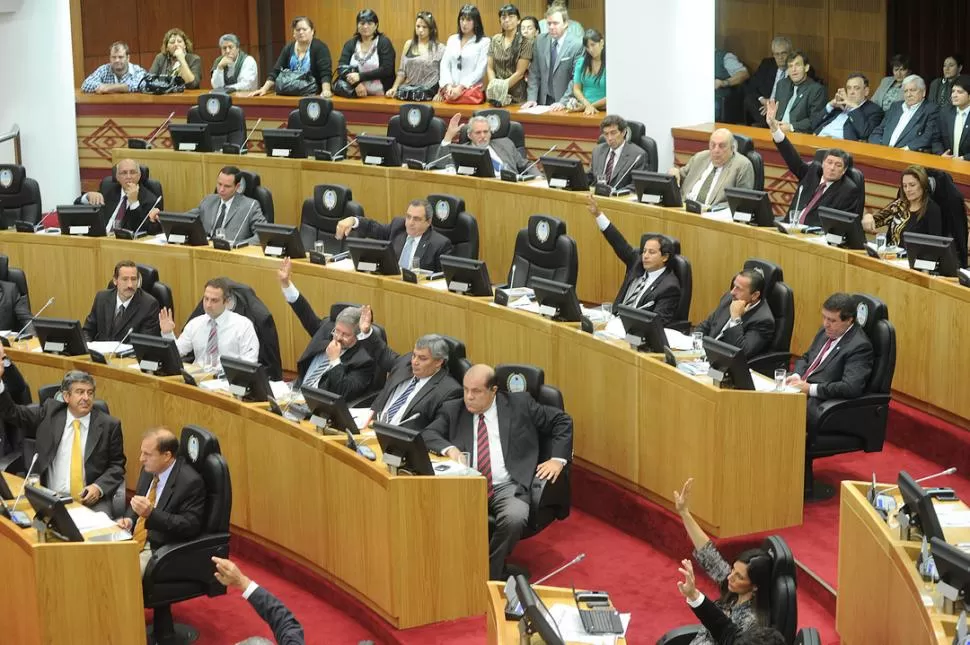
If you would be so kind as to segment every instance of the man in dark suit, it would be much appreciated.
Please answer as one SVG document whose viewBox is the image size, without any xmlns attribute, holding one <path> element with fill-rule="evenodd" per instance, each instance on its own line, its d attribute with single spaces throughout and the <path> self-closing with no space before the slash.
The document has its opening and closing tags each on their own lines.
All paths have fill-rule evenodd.
<svg viewBox="0 0 970 645">
<path fill-rule="evenodd" d="M 88 374 L 74 369 L 65 374 L 61 388 L 62 402 L 52 398 L 38 407 L 17 405 L 4 385 L 0 385 L 0 415 L 6 424 L 36 432 L 37 462 L 35 468 L 45 486 L 59 493 L 66 494 L 96 511 L 111 512 L 111 499 L 118 487 L 123 484 L 126 464 L 121 421 L 93 407 L 95 396 L 95 380 Z M 0 352 L 0 379 L 6 372 Z"/>
<path fill-rule="evenodd" d="M 467 134 L 470 145 L 483 148 L 488 148 L 496 175 L 504 168 L 531 177 L 535 177 L 539 174 L 534 165 L 529 163 L 520 153 L 514 144 L 507 138 L 492 139 L 490 126 L 487 119 L 482 116 L 473 116 L 467 123 Z M 442 154 L 448 153 L 448 145 L 454 142 L 460 131 L 461 123 L 461 114 L 457 113 L 449 120 L 449 125 L 441 144 Z M 440 162 L 439 165 L 455 165 L 450 156 Z"/>
<path fill-rule="evenodd" d="M 22 463 L 23 437 L 23 430 L 15 425 L 5 423 L 2 417 L 0 417 L 0 460 L 6 464 L 18 464 L 8 469 L 12 472 L 23 472 L 27 465 Z M 14 403 L 27 406 L 31 401 L 29 386 L 17 367 L 5 355 L 0 345 L 0 361 L 4 369 L 2 377 L 3 388 L 10 396 Z M 2 459 L 8 455 L 13 456 Z M 5 466 L 2 470 L 8 470 Z"/>
<path fill-rule="evenodd" d="M 620 115 L 607 115 L 600 124 L 601 133 L 606 140 L 593 149 L 590 171 L 592 182 L 601 181 L 611 189 L 633 188 L 632 171 L 645 169 L 647 161 L 647 154 L 642 148 L 626 139 L 628 128 L 627 122 Z"/>
<path fill-rule="evenodd" d="M 388 224 L 383 224 L 367 218 L 348 217 L 339 221 L 336 228 L 335 236 L 339 241 L 353 232 L 356 237 L 390 240 L 401 267 L 410 269 L 416 267 L 428 271 L 437 272 L 441 270 L 440 257 L 444 254 L 451 254 L 454 246 L 450 240 L 432 228 L 432 209 L 427 200 L 415 199 L 409 203 L 405 217 L 396 217 Z"/>
<path fill-rule="evenodd" d="M 952 81 L 951 98 L 951 105 L 939 111 L 938 116 L 938 128 L 940 137 L 933 151 L 946 157 L 956 157 L 966 160 L 970 160 L 970 118 L 970 76 L 958 76 Z"/>
<path fill-rule="evenodd" d="M 15 283 L 6 281 L 0 281 L 0 330 L 7 330 L 18 332 L 27 326 L 32 317 L 27 297 L 22 294 Z"/>
<path fill-rule="evenodd" d="M 915 151 L 931 151 L 935 146 L 939 146 L 938 111 L 936 104 L 925 100 L 926 91 L 924 79 L 916 75 L 910 75 L 902 82 L 904 100 L 892 105 L 886 113 L 884 119 L 873 131 L 868 142 Z"/>
<path fill-rule="evenodd" d="M 794 146 L 788 140 L 775 117 L 779 105 L 770 99 L 766 108 L 766 120 L 771 130 L 773 141 L 791 171 L 799 180 L 798 190 L 790 206 L 790 212 L 795 211 L 799 212 L 798 222 L 809 227 L 820 225 L 817 209 L 823 206 L 861 214 L 863 209 L 864 197 L 862 190 L 851 178 L 846 176 L 849 159 L 849 155 L 840 149 L 834 148 L 829 149 L 821 164 L 815 161 L 807 164 L 802 160 Z"/>
<path fill-rule="evenodd" d="M 694 330 L 740 348 L 744 351 L 746 357 L 753 357 L 762 353 L 769 347 L 774 334 L 775 322 L 769 306 L 762 299 L 766 279 L 761 272 L 751 269 L 746 269 L 737 274 L 734 278 L 731 290 L 722 297 L 717 308 L 703 321 Z"/>
<path fill-rule="evenodd" d="M 870 88 L 868 79 L 864 74 L 856 72 L 849 75 L 843 88 L 839 88 L 834 98 L 825 106 L 824 110 L 816 114 L 813 123 L 813 131 L 815 135 L 855 141 L 868 141 L 869 136 L 882 120 L 884 115 L 883 110 L 873 102 L 868 100 Z"/>
<path fill-rule="evenodd" d="M 240 189 L 241 170 L 234 166 L 225 166 L 220 171 L 217 179 L 216 194 L 205 196 L 197 207 L 190 210 L 188 214 L 200 215 L 204 230 L 212 237 L 221 230 L 228 241 L 258 243 L 258 237 L 253 226 L 266 222 L 259 203 L 255 200 L 243 195 Z"/>
<path fill-rule="evenodd" d="M 757 69 L 750 79 L 745 83 L 745 96 L 744 101 L 745 117 L 748 124 L 763 127 L 764 121 L 765 105 L 768 99 L 776 98 L 777 84 L 787 76 L 787 62 L 793 48 L 791 41 L 785 36 L 776 36 L 771 43 L 772 56 L 762 59 Z"/>
<path fill-rule="evenodd" d="M 305 641 L 302 626 L 287 607 L 271 593 L 254 582 L 241 571 L 236 564 L 229 560 L 213 556 L 212 561 L 216 566 L 215 576 L 216 580 L 227 587 L 236 588 L 271 629 L 277 645 L 304 645 Z M 248 639 L 242 643 L 249 643 Z"/>
<path fill-rule="evenodd" d="M 496 517 L 496 525 L 489 542 L 489 560 L 490 580 L 502 579 L 505 559 L 520 538 L 528 520 L 531 485 L 534 477 L 555 481 L 572 455 L 573 421 L 563 410 L 538 404 L 528 393 L 499 393 L 494 368 L 480 363 L 469 369 L 463 380 L 464 399 L 445 402 L 436 418 L 423 432 L 429 450 L 459 461 L 462 451 L 471 453 L 470 464 L 486 478 L 488 493 L 488 511 Z M 551 456 L 546 462 L 538 463 L 540 435 L 551 438 Z"/>
<path fill-rule="evenodd" d="M 554 4 L 549 7 L 546 13 L 547 32 L 536 37 L 533 57 L 529 67 L 527 101 L 520 106 L 524 109 L 539 105 L 551 105 L 554 112 L 564 110 L 566 100 L 572 97 L 573 79 L 576 59 L 583 55 L 582 37 L 575 34 L 569 27 L 570 20 L 566 7 L 562 4 Z"/>
<path fill-rule="evenodd" d="M 359 307 L 347 307 L 340 312 L 335 321 L 318 318 L 307 300 L 290 281 L 291 264 L 288 258 L 282 261 L 278 274 L 283 294 L 311 338 L 309 343 L 298 361 L 298 385 L 314 387 L 341 395 L 349 401 L 365 393 L 373 381 L 375 373 L 375 361 L 358 340 L 360 313 Z"/>
<path fill-rule="evenodd" d="M 159 304 L 155 298 L 140 288 L 141 277 L 136 264 L 130 260 L 122 260 L 115 265 L 113 276 L 114 289 L 101 290 L 96 296 L 92 308 L 83 326 L 83 331 L 88 341 L 121 341 L 131 329 L 136 333 L 160 336 L 159 313 Z"/>
<path fill-rule="evenodd" d="M 807 56 L 804 52 L 796 50 L 788 58 L 788 78 L 781 80 L 778 85 L 776 96 L 780 118 L 780 127 L 786 132 L 812 133 L 813 117 L 823 109 L 825 102 L 825 88 L 809 76 L 810 64 Z"/>
<path fill-rule="evenodd" d="M 153 235 L 162 231 L 157 219 L 161 203 L 158 196 L 141 183 L 141 174 L 139 164 L 131 159 L 123 159 L 116 165 L 114 181 L 102 182 L 103 192 L 92 191 L 83 194 L 75 200 L 75 204 L 88 204 L 101 207 L 101 218 L 106 230 L 109 234 L 116 229 L 124 229 L 135 231 L 144 222 L 141 230 Z"/>
<path fill-rule="evenodd" d="M 155 550 L 165 545 L 193 539 L 201 533 L 206 497 L 205 482 L 190 464 L 178 458 L 179 440 L 168 428 L 156 428 L 145 433 L 140 447 L 140 460 L 142 468 L 130 506 L 124 517 L 118 521 L 118 525 L 131 532 L 134 540 L 142 548 L 139 555 L 142 574 Z"/>
<path fill-rule="evenodd" d="M 643 309 L 656 313 L 665 326 L 675 319 L 681 295 L 680 283 L 673 271 L 666 265 L 674 253 L 673 243 L 663 235 L 648 235 L 642 251 L 631 247 L 621 233 L 600 210 L 594 197 L 588 196 L 588 211 L 596 217 L 596 223 L 620 260 L 626 267 L 626 273 L 613 304 L 614 309 L 622 305 Z"/>
</svg>

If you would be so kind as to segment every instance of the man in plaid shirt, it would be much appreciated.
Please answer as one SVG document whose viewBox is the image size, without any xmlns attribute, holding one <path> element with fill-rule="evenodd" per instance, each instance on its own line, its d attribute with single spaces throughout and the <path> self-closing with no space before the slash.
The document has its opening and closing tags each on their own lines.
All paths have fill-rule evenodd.
<svg viewBox="0 0 970 645">
<path fill-rule="evenodd" d="M 82 92 L 103 94 L 108 93 L 125 93 L 138 91 L 138 86 L 146 71 L 142 67 L 129 62 L 129 48 L 126 43 L 118 41 L 112 44 L 110 50 L 110 62 L 99 67 L 89 76 L 85 79 L 81 86 Z"/>
</svg>

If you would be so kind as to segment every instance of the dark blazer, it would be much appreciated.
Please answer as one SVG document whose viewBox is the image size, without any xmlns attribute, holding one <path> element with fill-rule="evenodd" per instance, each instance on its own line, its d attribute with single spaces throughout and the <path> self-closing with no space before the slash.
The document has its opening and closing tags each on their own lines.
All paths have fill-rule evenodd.
<svg viewBox="0 0 970 645">
<path fill-rule="evenodd" d="M 796 132 L 811 133 L 813 128 L 813 119 L 818 112 L 823 109 L 826 102 L 825 87 L 809 77 L 804 80 L 799 87 L 788 119 Z M 795 87 L 788 77 L 779 81 L 776 93 L 776 99 L 778 103 L 777 114 L 779 121 L 787 110 L 787 106 L 795 91 Z"/>
<path fill-rule="evenodd" d="M 113 325 L 117 301 L 117 293 L 115 289 L 107 289 L 97 293 L 92 308 L 85 321 L 82 330 L 88 341 L 121 341 L 131 328 L 136 333 L 160 336 L 159 313 L 160 306 L 155 298 L 139 288 L 132 297 L 119 324 L 115 329 Z"/>
<path fill-rule="evenodd" d="M 757 69 L 746 83 L 745 88 L 747 96 L 753 98 L 757 106 L 758 97 L 770 97 L 773 89 L 778 68 L 774 57 L 767 57 L 762 59 Z M 779 83 L 786 78 L 783 76 Z"/>
<path fill-rule="evenodd" d="M 161 223 L 146 220 L 147 215 L 155 204 L 158 197 L 153 192 L 143 185 L 139 184 L 138 199 L 139 205 L 136 209 L 128 208 L 123 218 L 116 219 L 113 230 L 122 228 L 134 231 L 144 222 L 141 230 L 153 235 L 162 232 Z M 108 185 L 108 190 L 102 194 L 104 199 L 104 204 L 101 208 L 100 215 L 102 223 L 106 226 L 117 208 L 123 194 L 121 184 L 115 181 Z M 82 204 L 83 194 L 75 200 L 75 204 Z M 159 202 L 159 209 L 163 202 Z"/>
<path fill-rule="evenodd" d="M 809 383 L 818 384 L 817 395 L 818 400 L 857 398 L 863 394 L 873 367 L 873 348 L 864 330 L 859 325 L 853 325 L 815 371 L 806 379 Z M 795 373 L 803 376 L 823 347 L 827 339 L 823 328 L 816 335 L 807 352 L 796 361 L 794 368 Z"/>
<path fill-rule="evenodd" d="M 664 326 L 674 319 L 680 300 L 681 290 L 679 281 L 673 271 L 668 268 L 640 297 L 637 308 L 651 311 L 659 315 Z M 614 301 L 614 309 L 621 304 L 631 283 L 640 278 L 644 273 L 641 256 L 641 250 L 630 246 L 618 229 L 611 223 L 603 233 L 616 255 L 626 267 L 626 272 L 622 283 Z"/>
<path fill-rule="evenodd" d="M 302 627 L 289 609 L 277 598 L 271 593 L 260 586 L 255 589 L 247 600 L 257 613 L 272 630 L 276 641 L 280 645 L 304 645 L 305 641 L 304 634 Z"/>
<path fill-rule="evenodd" d="M 354 236 L 377 239 L 390 240 L 395 256 L 399 258 L 402 252 L 407 239 L 407 234 L 404 218 L 399 216 L 392 219 L 389 224 L 383 224 L 367 218 L 359 218 L 358 228 L 354 232 Z M 453 250 L 453 244 L 449 239 L 429 226 L 422 236 L 414 253 L 414 259 L 418 260 L 421 269 L 437 272 L 441 270 L 440 256 L 444 254 L 451 254 Z"/>
<path fill-rule="evenodd" d="M 928 100 L 924 100 L 902 132 L 894 147 L 901 148 L 907 148 L 913 151 L 931 151 L 935 146 L 939 146 L 938 115 L 937 106 Z M 869 138 L 869 143 L 888 145 L 894 131 L 902 116 L 903 101 L 892 104 L 881 123 L 875 128 Z"/>
<path fill-rule="evenodd" d="M 0 281 L 0 329 L 18 332 L 29 323 L 32 317 L 27 297 L 20 293 L 16 283 L 5 281 Z"/>
<path fill-rule="evenodd" d="M 84 462 L 85 485 L 97 484 L 106 499 L 110 499 L 119 485 L 123 484 L 126 462 L 121 421 L 92 407 L 85 447 Z M 6 424 L 36 430 L 37 471 L 41 476 L 42 482 L 47 485 L 48 471 L 53 461 L 62 438 L 67 419 L 67 404 L 51 398 L 39 407 L 16 405 L 6 389 L 0 396 L 0 414 Z"/>
<path fill-rule="evenodd" d="M 321 40 L 313 38 L 310 44 L 309 52 L 310 58 L 310 73 L 316 80 L 321 89 L 324 84 L 331 84 L 332 75 L 332 58 L 328 46 Z M 273 68 L 269 71 L 267 79 L 275 82 L 280 70 L 289 69 L 289 61 L 295 50 L 295 40 L 284 46 Z"/>
<path fill-rule="evenodd" d="M 204 479 L 187 463 L 179 457 L 175 463 L 160 496 L 156 501 L 155 507 L 145 521 L 145 526 L 148 532 L 148 541 L 153 551 L 165 545 L 190 540 L 200 535 L 203 528 L 203 517 L 205 510 L 206 493 Z M 136 487 L 136 495 L 147 496 L 154 475 L 141 471 Z M 130 506 L 124 515 L 132 521 L 133 527 L 139 517 Z"/>
<path fill-rule="evenodd" d="M 372 80 L 380 80 L 385 91 L 392 87 L 396 76 L 396 54 L 391 40 L 385 35 L 381 34 L 377 42 L 377 52 L 379 67 L 375 70 L 359 73 L 361 83 Z M 344 43 L 338 62 L 338 66 L 350 65 L 358 41 L 357 37 L 352 37 Z"/>
<path fill-rule="evenodd" d="M 843 139 L 848 140 L 866 142 L 873 131 L 884 118 L 884 111 L 872 101 L 866 100 L 863 104 L 847 113 L 848 117 L 843 126 Z M 832 121 L 836 119 L 844 111 L 839 108 L 834 108 L 829 113 L 824 105 L 822 110 L 816 114 L 813 123 L 813 133 L 817 135 Z"/>
<path fill-rule="evenodd" d="M 770 307 L 763 299 L 754 308 L 741 314 L 741 323 L 725 331 L 720 337 L 722 341 L 742 349 L 748 358 L 758 356 L 769 348 L 774 335 L 775 323 Z M 716 309 L 702 322 L 694 330 L 716 338 L 725 324 L 730 320 L 730 305 L 733 299 L 729 291 L 721 299 Z"/>
<path fill-rule="evenodd" d="M 623 146 L 619 158 L 614 161 L 613 173 L 609 183 L 613 187 L 619 189 L 633 187 L 632 170 L 646 170 L 647 155 L 642 148 L 630 142 L 626 142 Z M 600 177 L 604 177 L 606 164 L 610 149 L 608 144 L 603 143 L 596 146 L 593 151 L 590 172 L 594 181 Z"/>
<path fill-rule="evenodd" d="M 553 438 L 550 458 L 560 458 L 568 461 L 572 459 L 573 419 L 565 412 L 556 408 L 539 404 L 527 393 L 510 393 L 499 392 L 496 396 L 498 422 L 505 466 L 514 482 L 526 490 L 530 488 L 538 464 L 539 450 L 539 434 Z M 463 398 L 444 403 L 434 421 L 423 431 L 428 449 L 441 455 L 450 445 L 469 453 L 476 442 L 476 434 L 473 428 L 473 415 L 467 410 Z"/>
<path fill-rule="evenodd" d="M 966 160 L 970 160 L 970 114 L 964 120 L 964 125 L 960 140 L 960 150 L 953 150 L 953 134 L 956 116 L 956 108 L 951 105 L 937 113 L 939 138 L 933 147 L 934 154 L 940 154 L 949 150 L 954 157 L 960 157 Z"/>
<path fill-rule="evenodd" d="M 818 202 L 804 218 L 805 224 L 809 226 L 817 226 L 820 224 L 817 212 L 818 207 L 829 207 L 840 210 L 861 214 L 863 206 L 864 196 L 861 189 L 846 173 L 841 179 L 828 187 Z M 818 162 L 805 163 L 787 137 L 775 145 L 791 171 L 799 180 L 799 186 L 802 190 L 798 206 L 803 209 L 811 200 L 822 178 L 822 165 Z M 788 209 L 795 208 L 798 190 Z"/>
<path fill-rule="evenodd" d="M 25 405 L 30 404 L 30 395 L 29 386 L 15 364 L 11 363 L 5 367 L 2 379 L 4 389 L 15 403 Z M 22 453 L 24 434 L 22 429 L 13 424 L 8 424 L 0 417 L 0 457 L 14 452 Z"/>
<path fill-rule="evenodd" d="M 740 634 L 738 627 L 725 612 L 718 607 L 715 603 L 705 596 L 704 601 L 697 607 L 690 607 L 695 615 L 710 633 L 715 643 L 719 645 L 733 645 Z"/>
</svg>

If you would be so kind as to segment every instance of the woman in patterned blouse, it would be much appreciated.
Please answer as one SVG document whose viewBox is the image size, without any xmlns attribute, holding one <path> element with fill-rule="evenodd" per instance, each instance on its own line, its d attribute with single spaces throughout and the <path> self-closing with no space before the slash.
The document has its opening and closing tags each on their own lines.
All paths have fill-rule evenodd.
<svg viewBox="0 0 970 645">
<path fill-rule="evenodd" d="M 911 232 L 938 236 L 942 234 L 942 215 L 939 207 L 931 198 L 931 189 L 927 172 L 922 166 L 911 165 L 902 172 L 900 183 L 900 196 L 876 214 L 864 214 L 862 221 L 863 227 L 866 232 L 875 234 L 878 227 L 887 226 L 887 245 L 896 246 L 900 245 L 902 233 Z"/>
</svg>

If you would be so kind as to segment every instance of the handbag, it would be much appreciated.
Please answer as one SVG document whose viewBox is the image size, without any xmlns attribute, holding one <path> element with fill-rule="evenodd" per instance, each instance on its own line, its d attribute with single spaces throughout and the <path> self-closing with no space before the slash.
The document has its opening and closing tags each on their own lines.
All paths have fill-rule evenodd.
<svg viewBox="0 0 970 645">
<path fill-rule="evenodd" d="M 399 86 L 395 94 L 395 98 L 402 101 L 411 102 L 424 102 L 433 100 L 439 89 L 437 84 L 428 86 L 406 85 Z"/>
<path fill-rule="evenodd" d="M 346 80 L 346 76 L 352 72 L 358 72 L 357 66 L 353 65 L 344 64 L 338 66 L 332 86 L 332 90 L 335 95 L 345 98 L 357 98 L 355 90 L 356 84 L 352 84 Z"/>
<path fill-rule="evenodd" d="M 319 93 L 320 88 L 316 80 L 310 72 L 302 72 L 286 69 L 281 69 L 275 80 L 275 90 L 278 95 L 293 96 L 310 96 Z"/>
<path fill-rule="evenodd" d="M 481 82 L 465 89 L 460 96 L 455 99 L 448 99 L 444 98 L 440 91 L 436 99 L 447 103 L 456 104 L 464 104 L 477 105 L 485 102 L 485 96 Z"/>
<path fill-rule="evenodd" d="M 138 85 L 137 90 L 142 93 L 158 95 L 173 93 L 180 93 L 184 92 L 185 81 L 179 75 L 163 75 L 146 73 L 142 78 Z"/>
</svg>

